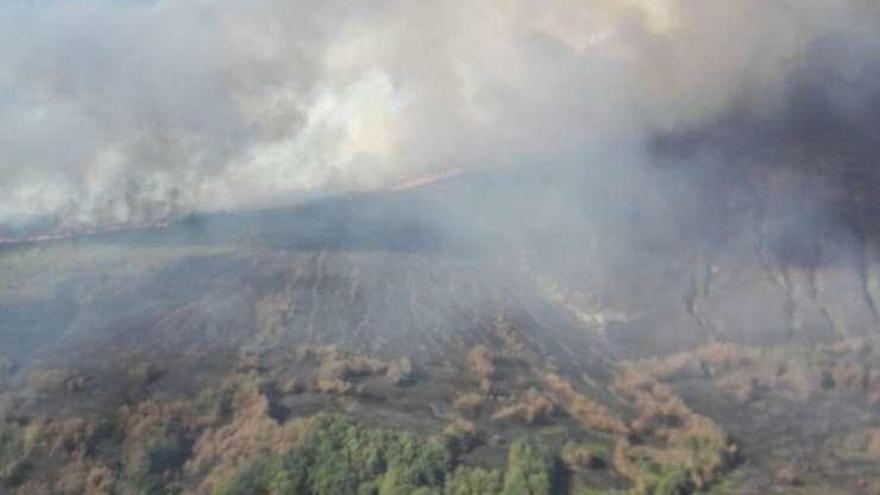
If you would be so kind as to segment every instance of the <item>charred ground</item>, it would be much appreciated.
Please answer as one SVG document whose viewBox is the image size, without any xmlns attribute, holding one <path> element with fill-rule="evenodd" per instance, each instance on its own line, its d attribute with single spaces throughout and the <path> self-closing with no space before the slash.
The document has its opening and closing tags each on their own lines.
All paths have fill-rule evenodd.
<svg viewBox="0 0 880 495">
<path fill-rule="evenodd" d="M 159 227 L 3 247 L 0 293 L 0 480 L 10 493 L 415 493 L 693 493 L 875 493 L 880 437 L 876 306 L 880 260 L 870 220 L 820 236 L 806 235 L 801 212 L 767 206 L 766 174 L 744 174 L 722 195 L 707 194 L 706 208 L 687 208 L 694 194 L 654 193 L 637 185 L 627 169 L 592 174 L 559 167 L 536 172 L 465 174 L 415 189 L 314 200 L 300 207 L 194 216 Z M 869 207 L 850 200 L 848 217 Z"/>
</svg>

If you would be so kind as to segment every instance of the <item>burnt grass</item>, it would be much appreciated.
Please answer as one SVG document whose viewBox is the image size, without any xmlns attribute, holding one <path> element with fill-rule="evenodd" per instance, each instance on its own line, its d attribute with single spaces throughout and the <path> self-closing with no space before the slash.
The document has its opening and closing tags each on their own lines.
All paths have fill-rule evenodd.
<svg viewBox="0 0 880 495">
<path fill-rule="evenodd" d="M 827 266 L 786 263 L 776 242 L 756 229 L 754 239 L 717 247 L 695 242 L 686 250 L 665 251 L 622 230 L 629 250 L 650 255 L 611 256 L 621 238 L 586 250 L 580 239 L 566 238 L 544 250 L 509 239 L 533 238 L 532 226 L 513 234 L 504 218 L 520 211 L 515 200 L 482 216 L 460 214 L 458 205 L 482 190 L 480 185 L 452 183 L 424 191 L 319 200 L 294 208 L 194 216 L 157 228 L 5 247 L 0 252 L 0 406 L 3 416 L 0 475 L 5 490 L 20 493 L 157 493 L 162 492 L 208 493 L 211 481 L 242 466 L 206 454 L 212 432 L 224 431 L 263 455 L 273 448 L 260 434 L 282 437 L 299 422 L 328 413 L 344 416 L 367 428 L 408 432 L 422 439 L 449 442 L 450 468 L 508 471 L 510 446 L 525 439 L 548 452 L 553 491 L 668 489 L 670 494 L 718 489 L 731 493 L 768 493 L 772 490 L 809 493 L 870 493 L 880 479 L 880 432 L 874 447 L 851 439 L 880 427 L 878 397 L 872 398 L 880 362 L 875 351 L 849 356 L 866 370 L 864 387 L 823 387 L 821 377 L 805 396 L 794 397 L 768 382 L 755 397 L 739 398 L 711 375 L 658 376 L 691 410 L 718 425 L 736 444 L 738 453 L 703 485 L 665 434 L 688 428 L 676 417 L 657 416 L 658 425 L 629 448 L 656 447 L 670 459 L 627 476 L 611 457 L 620 439 L 579 419 L 543 378 L 552 370 L 626 427 L 641 413 L 629 397 L 612 389 L 621 365 L 632 360 L 690 352 L 721 341 L 756 349 L 793 347 L 810 349 L 854 339 L 873 343 L 878 328 L 866 288 L 874 275 L 861 257 L 832 246 L 823 250 Z M 563 463 L 560 456 L 565 443 L 606 446 L 609 458 L 591 468 Z M 527 421 L 516 415 L 499 419 L 495 412 L 534 396 L 546 397 L 553 410 Z M 492 368 L 481 376 L 468 366 L 467 354 L 480 345 L 488 349 Z M 412 370 L 391 372 L 392 362 L 406 357 Z M 469 393 L 475 406 L 465 411 L 457 400 Z M 196 471 L 191 467 L 200 454 L 211 469 Z"/>
</svg>

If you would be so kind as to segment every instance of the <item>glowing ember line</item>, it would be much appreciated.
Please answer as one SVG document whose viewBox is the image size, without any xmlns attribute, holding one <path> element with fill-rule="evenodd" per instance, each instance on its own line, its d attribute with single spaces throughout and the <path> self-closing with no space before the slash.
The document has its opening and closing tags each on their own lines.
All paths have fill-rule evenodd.
<svg viewBox="0 0 880 495">
<path fill-rule="evenodd" d="M 455 170 L 421 176 L 404 182 L 390 188 L 388 190 L 395 192 L 418 188 L 429 184 L 456 176 L 464 171 L 461 169 L 455 169 Z"/>
<path fill-rule="evenodd" d="M 168 227 L 169 221 L 160 221 L 162 222 L 131 224 L 120 224 L 88 229 L 37 234 L 26 236 L 4 235 L 0 234 L 0 245 L 24 244 L 28 244 L 52 241 L 68 240 L 75 238 L 91 237 L 110 233 L 148 229 L 164 229 Z"/>
</svg>

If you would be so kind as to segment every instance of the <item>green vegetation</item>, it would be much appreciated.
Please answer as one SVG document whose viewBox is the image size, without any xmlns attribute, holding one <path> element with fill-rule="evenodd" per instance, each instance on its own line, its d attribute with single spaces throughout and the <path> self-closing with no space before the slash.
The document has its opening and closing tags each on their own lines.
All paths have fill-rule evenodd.
<svg viewBox="0 0 880 495">
<path fill-rule="evenodd" d="M 24 447 L 24 436 L 23 429 L 14 424 L 4 423 L 0 423 L 0 465 L 4 465 L 17 459 L 22 455 Z"/>
<path fill-rule="evenodd" d="M 325 414 L 304 418 L 279 419 L 270 415 L 270 399 L 259 385 L 268 379 L 251 370 L 208 388 L 188 400 L 162 402 L 151 399 L 126 406 L 97 418 L 72 417 L 0 423 L 0 488 L 15 495 L 28 494 L 42 486 L 74 493 L 127 493 L 145 495 L 164 493 L 214 493 L 218 495 L 352 494 L 365 495 L 548 495 L 552 493 L 586 495 L 682 495 L 712 488 L 727 453 L 723 436 L 714 435 L 713 425 L 686 410 L 660 387 L 634 387 L 642 413 L 637 423 L 647 439 L 665 410 L 657 405 L 676 406 L 678 415 L 690 419 L 677 427 L 667 427 L 667 444 L 640 442 L 620 448 L 619 442 L 629 440 L 592 430 L 575 442 L 562 423 L 533 429 L 517 428 L 514 435 L 528 435 L 510 443 L 481 424 L 479 419 L 454 419 L 430 440 L 399 430 L 371 428 L 342 416 Z M 148 382 L 159 372 L 149 366 L 131 366 L 130 378 L 133 382 Z M 338 369 L 361 369 L 371 362 L 355 362 Z M 483 460 L 498 468 L 472 465 Z M 506 450 L 506 467 L 500 468 Z"/>
<path fill-rule="evenodd" d="M 125 472 L 129 486 L 138 494 L 161 494 L 168 493 L 170 487 L 166 486 L 166 473 L 177 471 L 189 455 L 189 445 L 178 437 L 168 436 L 152 440 L 138 450 L 131 460 L 130 464 L 125 466 Z"/>
<path fill-rule="evenodd" d="M 364 427 L 335 416 L 321 415 L 313 419 L 306 437 L 292 449 L 260 459 L 243 468 L 214 493 L 221 495 L 233 495 L 254 493 L 327 495 L 342 493 L 355 493 L 365 495 L 429 494 L 442 495 L 546 495 L 552 492 L 553 473 L 551 458 L 532 444 L 521 440 L 514 442 L 509 449 L 508 466 L 503 482 L 500 472 L 476 467 L 456 466 L 450 446 L 441 442 L 426 442 L 410 434 Z"/>
<path fill-rule="evenodd" d="M 651 490 L 652 495 L 675 495 L 693 492 L 693 484 L 690 479 L 690 473 L 684 468 L 670 468 L 661 472 L 654 478 Z"/>
<path fill-rule="evenodd" d="M 448 479 L 444 491 L 444 495 L 479 495 L 501 493 L 502 485 L 501 473 L 496 470 L 488 470 L 480 468 L 475 468 L 463 466 L 458 466 Z"/>
<path fill-rule="evenodd" d="M 191 453 L 192 442 L 183 429 L 176 421 L 166 421 L 154 427 L 144 434 L 137 447 L 126 457 L 123 469 L 123 480 L 126 486 L 135 493 L 144 495 L 174 493 L 179 491 L 176 487 L 168 485 L 172 474 L 177 474 Z"/>
<path fill-rule="evenodd" d="M 6 487 L 10 487 L 18 485 L 27 474 L 30 464 L 26 458 L 26 444 L 27 442 L 25 429 L 17 425 L 5 423 L 0 423 L 0 479 Z"/>
<path fill-rule="evenodd" d="M 636 463 L 645 481 L 643 493 L 647 495 L 677 495 L 693 493 L 695 488 L 692 478 L 692 474 L 691 470 L 683 466 L 673 464 L 659 463 L 649 459 L 644 459 Z"/>
<path fill-rule="evenodd" d="M 532 445 L 522 440 L 518 440 L 511 445 L 508 457 L 508 468 L 505 478 L 503 495 L 537 495 L 550 493 L 552 484 L 552 465 L 548 456 Z"/>
<path fill-rule="evenodd" d="M 435 493 L 443 484 L 451 462 L 450 452 L 439 443 L 424 442 L 409 434 L 361 427 L 349 421 L 323 415 L 315 418 L 309 435 L 293 449 L 261 460 L 246 468 L 232 479 L 229 485 L 218 491 L 223 494 L 239 494 L 266 491 L 270 493 L 334 494 L 349 493 L 388 495 L 401 493 Z"/>
<path fill-rule="evenodd" d="M 561 459 L 569 469 L 576 471 L 591 469 L 603 469 L 609 467 L 611 456 L 611 445 L 594 441 L 588 442 L 574 442 L 570 441 L 565 443 L 561 451 Z"/>
</svg>

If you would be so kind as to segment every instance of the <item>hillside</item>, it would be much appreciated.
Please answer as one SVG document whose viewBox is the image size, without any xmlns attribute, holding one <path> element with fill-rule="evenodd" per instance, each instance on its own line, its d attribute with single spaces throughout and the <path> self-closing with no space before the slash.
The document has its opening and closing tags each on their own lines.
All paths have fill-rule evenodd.
<svg viewBox="0 0 880 495">
<path fill-rule="evenodd" d="M 757 220 L 748 209 L 726 220 L 725 228 L 743 235 L 693 232 L 685 215 L 657 230 L 650 208 L 631 216 L 632 197 L 586 197 L 579 210 L 545 217 L 559 183 L 543 184 L 526 175 L 460 175 L 416 188 L 316 200 L 298 207 L 192 216 L 163 226 L 49 241 L 9 244 L 0 253 L 0 483 L 8 493 L 508 493 L 876 493 L 880 479 L 880 380 L 875 303 L 878 271 L 870 242 L 840 242 L 841 235 L 792 244 L 774 211 Z M 602 201 L 605 226 L 589 207 Z"/>
</svg>

